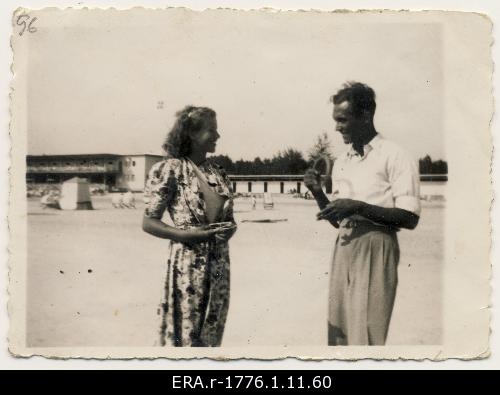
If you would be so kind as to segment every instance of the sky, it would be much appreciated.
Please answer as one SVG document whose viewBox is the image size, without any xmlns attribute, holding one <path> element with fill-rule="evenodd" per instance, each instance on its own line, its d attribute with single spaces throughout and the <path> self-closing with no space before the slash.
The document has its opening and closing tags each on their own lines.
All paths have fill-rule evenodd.
<svg viewBox="0 0 500 395">
<path fill-rule="evenodd" d="M 175 113 L 187 104 L 209 106 L 217 112 L 220 138 L 216 153 L 228 155 L 235 160 L 270 157 L 288 147 L 307 153 L 320 133 L 328 132 L 335 155 L 345 149 L 331 116 L 332 108 L 329 98 L 345 81 L 354 80 L 369 84 L 377 94 L 376 128 L 382 135 L 399 143 L 417 158 L 429 154 L 435 159 L 446 159 L 443 128 L 444 72 L 442 62 L 442 32 L 439 24 L 419 23 L 401 18 L 391 21 L 327 13 L 271 13 L 264 15 L 255 12 L 211 11 L 200 13 L 185 10 L 143 11 L 131 18 L 116 11 L 90 11 L 63 17 L 53 10 L 39 16 L 36 34 L 29 35 L 28 102 L 28 154 L 114 153 L 118 154 L 151 153 L 162 154 L 161 145 L 174 119 Z"/>
</svg>

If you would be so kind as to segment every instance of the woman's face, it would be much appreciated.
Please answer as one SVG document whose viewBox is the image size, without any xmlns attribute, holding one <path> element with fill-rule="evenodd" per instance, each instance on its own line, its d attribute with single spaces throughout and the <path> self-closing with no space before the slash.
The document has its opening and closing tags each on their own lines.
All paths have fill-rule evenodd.
<svg viewBox="0 0 500 395">
<path fill-rule="evenodd" d="M 192 145 L 192 149 L 201 152 L 211 153 L 215 152 L 216 147 L 216 143 L 220 136 L 217 131 L 217 122 L 215 117 L 213 118 L 205 119 L 202 129 L 197 132 L 193 133 L 191 137 Z"/>
</svg>

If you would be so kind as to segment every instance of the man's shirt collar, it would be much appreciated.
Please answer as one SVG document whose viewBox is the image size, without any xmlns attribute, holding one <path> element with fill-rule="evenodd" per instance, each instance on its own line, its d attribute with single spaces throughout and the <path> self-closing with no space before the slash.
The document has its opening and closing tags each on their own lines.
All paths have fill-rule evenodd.
<svg viewBox="0 0 500 395">
<path fill-rule="evenodd" d="M 355 150 L 352 144 L 351 144 L 349 149 L 347 152 L 347 157 L 348 159 L 352 159 L 353 157 L 357 157 L 364 158 L 371 150 L 379 148 L 382 140 L 382 138 L 378 132 L 368 143 L 364 145 L 363 149 L 364 155 L 362 156 Z"/>
</svg>

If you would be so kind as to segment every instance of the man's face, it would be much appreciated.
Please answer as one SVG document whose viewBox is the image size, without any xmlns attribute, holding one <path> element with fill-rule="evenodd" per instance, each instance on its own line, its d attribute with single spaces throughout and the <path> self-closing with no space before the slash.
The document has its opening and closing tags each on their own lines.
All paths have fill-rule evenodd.
<svg viewBox="0 0 500 395">
<path fill-rule="evenodd" d="M 363 131 L 365 124 L 363 118 L 356 117 L 352 114 L 350 102 L 345 101 L 334 105 L 333 118 L 336 123 L 336 129 L 342 136 L 345 144 L 350 144 L 359 140 Z"/>
</svg>

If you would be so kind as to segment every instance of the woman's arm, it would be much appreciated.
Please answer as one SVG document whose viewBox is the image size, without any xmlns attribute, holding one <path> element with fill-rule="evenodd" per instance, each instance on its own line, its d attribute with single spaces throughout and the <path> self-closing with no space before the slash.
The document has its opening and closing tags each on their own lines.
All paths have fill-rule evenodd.
<svg viewBox="0 0 500 395">
<path fill-rule="evenodd" d="M 198 243 L 208 241 L 215 237 L 216 235 L 224 233 L 219 229 L 212 229 L 196 228 L 184 230 L 173 227 L 166 224 L 159 219 L 146 216 L 144 216 L 143 219 L 142 229 L 147 233 L 160 238 L 174 240 L 172 241 L 191 244 L 192 243 Z"/>
</svg>

